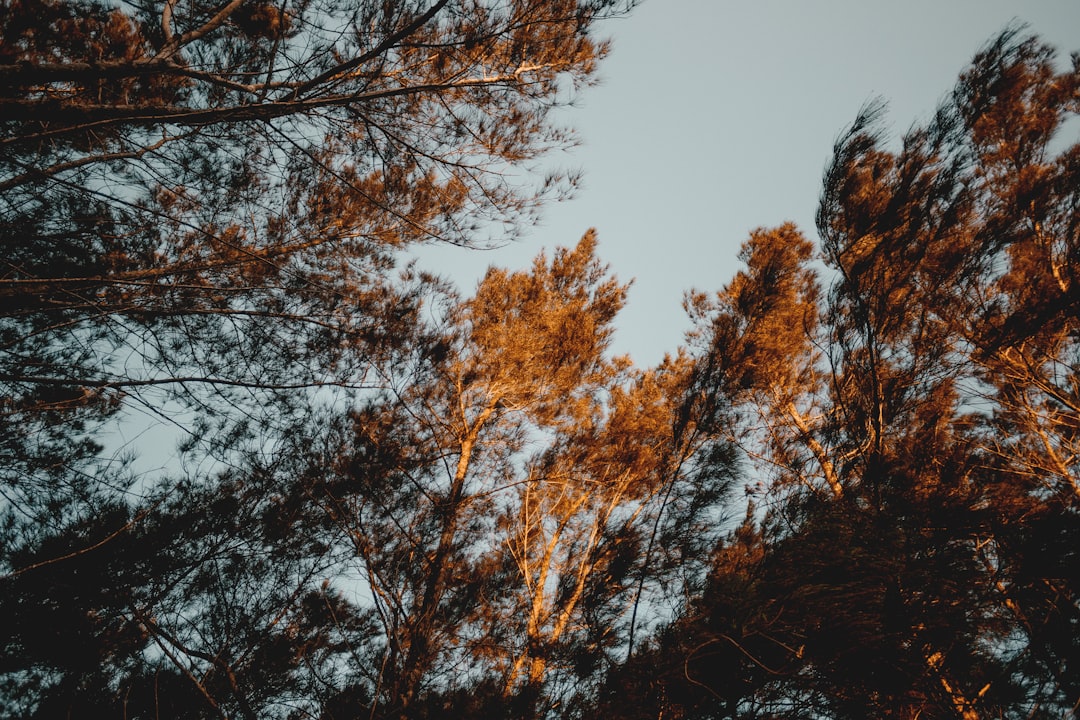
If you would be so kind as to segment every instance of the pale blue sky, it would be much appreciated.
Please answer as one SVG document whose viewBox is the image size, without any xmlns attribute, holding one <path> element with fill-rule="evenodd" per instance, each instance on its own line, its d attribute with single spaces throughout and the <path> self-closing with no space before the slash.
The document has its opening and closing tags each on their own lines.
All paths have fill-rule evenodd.
<svg viewBox="0 0 1080 720">
<path fill-rule="evenodd" d="M 629 354 L 641 365 L 653 364 L 680 344 L 688 323 L 680 307 L 686 289 L 718 290 L 738 268 L 736 253 L 751 229 L 794 220 L 811 239 L 820 179 L 834 140 L 865 102 L 879 96 L 889 100 L 889 125 L 897 137 L 914 122 L 926 119 L 979 47 L 1015 18 L 1029 23 L 1031 30 L 1058 47 L 1063 63 L 1080 45 L 1080 0 L 910 0 L 903 2 L 840 0 L 759 0 L 750 3 L 713 0 L 646 0 L 628 17 L 604 26 L 615 47 L 601 68 L 602 85 L 587 90 L 568 118 L 580 132 L 582 146 L 552 161 L 585 170 L 584 185 L 573 200 L 548 207 L 543 222 L 526 240 L 497 250 L 471 251 L 453 247 L 424 250 L 424 266 L 448 273 L 469 293 L 489 264 L 524 269 L 540 249 L 573 244 L 588 227 L 598 228 L 601 256 L 622 280 L 635 279 L 626 308 L 620 318 L 613 350 Z"/>
</svg>

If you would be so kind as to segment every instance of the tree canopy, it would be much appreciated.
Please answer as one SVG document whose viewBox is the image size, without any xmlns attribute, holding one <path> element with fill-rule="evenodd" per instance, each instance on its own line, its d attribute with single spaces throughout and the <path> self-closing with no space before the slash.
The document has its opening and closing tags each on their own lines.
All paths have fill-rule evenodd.
<svg viewBox="0 0 1080 720">
<path fill-rule="evenodd" d="M 1076 680 L 1080 601 L 1075 550 L 1080 513 L 1074 433 L 1077 426 L 1076 259 L 1080 241 L 1080 145 L 1059 131 L 1080 112 L 1080 55 L 1063 69 L 1049 46 L 1010 28 L 981 50 L 929 124 L 914 127 L 893 150 L 880 129 L 881 106 L 867 107 L 840 138 L 825 174 L 817 221 L 826 273 L 816 269 L 808 244 L 791 225 L 752 234 L 741 256 L 748 266 L 716 298 L 694 297 L 707 385 L 718 390 L 739 414 L 731 436 L 746 450 L 761 478 L 758 510 L 718 548 L 707 586 L 642 654 L 612 674 L 599 716 L 907 718 L 1070 717 L 1080 701 Z"/>
<path fill-rule="evenodd" d="M 0 344 L 0 718 L 736 718 L 1053 718 L 1073 716 L 1080 705 L 1080 364 L 1077 321 L 1080 232 L 1080 145 L 1067 133 L 1080 111 L 1080 54 L 1067 66 L 1040 40 L 1011 27 L 983 47 L 931 119 L 894 141 L 882 131 L 883 106 L 869 105 L 839 137 L 822 182 L 815 242 L 791 223 L 752 231 L 739 257 L 745 267 L 717 292 L 686 294 L 694 330 L 655 367 L 639 367 L 609 347 L 628 289 L 599 258 L 597 231 L 518 270 L 492 267 L 470 295 L 404 261 L 406 247 L 430 241 L 472 246 L 509 239 L 572 180 L 538 164 L 545 152 L 572 140 L 550 113 L 590 81 L 607 47 L 595 34 L 601 20 L 630 8 L 619 1 L 445 0 L 394 3 L 354 0 L 104 3 L 69 0 L 0 0 Z M 107 446 L 142 411 L 178 427 L 178 463 L 147 473 Z"/>
<path fill-rule="evenodd" d="M 209 393 L 218 409 L 258 394 L 257 404 L 278 403 L 281 395 L 316 386 L 370 386 L 371 356 L 386 351 L 409 324 L 417 290 L 390 281 L 396 248 L 423 241 L 482 246 L 488 233 L 503 242 L 530 220 L 542 201 L 565 190 L 574 178 L 541 170 L 534 164 L 544 153 L 573 139 L 549 114 L 573 99 L 577 87 L 588 84 L 607 46 L 593 34 L 596 21 L 626 9 L 618 2 L 374 2 L 355 0 L 122 3 L 4 0 L 0 26 L 0 238 L 4 267 L 0 282 L 3 317 L 0 379 L 11 402 L 10 428 L 31 424 L 44 413 L 96 416 L 125 402 L 198 404 Z M 14 453 L 23 458 L 46 450 L 27 446 Z"/>
</svg>

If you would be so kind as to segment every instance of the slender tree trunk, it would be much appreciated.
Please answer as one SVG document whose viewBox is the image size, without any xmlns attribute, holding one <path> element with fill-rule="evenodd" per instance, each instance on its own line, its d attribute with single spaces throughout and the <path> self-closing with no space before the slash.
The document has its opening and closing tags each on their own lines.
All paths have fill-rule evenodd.
<svg viewBox="0 0 1080 720">
<path fill-rule="evenodd" d="M 408 720 L 421 680 L 430 663 L 431 639 L 439 606 L 446 588 L 445 576 L 447 563 L 457 532 L 461 511 L 468 502 L 464 492 L 474 446 L 481 430 L 494 411 L 494 405 L 485 408 L 461 440 L 458 460 L 450 490 L 440 512 L 440 537 L 429 566 L 422 595 L 415 605 L 408 637 L 408 648 L 393 697 L 399 705 L 401 720 Z"/>
</svg>

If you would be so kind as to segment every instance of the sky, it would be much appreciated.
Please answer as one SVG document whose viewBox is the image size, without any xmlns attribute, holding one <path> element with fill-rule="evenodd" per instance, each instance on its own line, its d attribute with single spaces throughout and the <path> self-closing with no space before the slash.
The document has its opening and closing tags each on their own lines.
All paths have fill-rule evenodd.
<svg viewBox="0 0 1080 720">
<path fill-rule="evenodd" d="M 680 305 L 686 289 L 720 290 L 739 268 L 737 251 L 752 229 L 794 221 L 811 240 L 817 239 L 813 221 L 823 173 L 834 142 L 864 104 L 880 97 L 888 102 L 887 127 L 895 141 L 912 125 L 927 120 L 979 48 L 1011 22 L 1020 21 L 1058 49 L 1063 63 L 1080 47 L 1080 0 L 814 0 L 646 0 L 627 17 L 607 22 L 600 29 L 613 43 L 612 52 L 600 66 L 600 86 L 586 89 L 566 120 L 578 130 L 581 146 L 550 158 L 552 164 L 584 170 L 584 184 L 572 200 L 548 206 L 542 221 L 523 240 L 494 250 L 435 247 L 422 250 L 421 265 L 447 275 L 469 294 L 489 265 L 525 270 L 539 250 L 574 245 L 587 228 L 597 228 L 600 257 L 622 281 L 633 279 L 627 306 L 619 317 L 612 351 L 629 354 L 640 367 L 655 364 L 679 346 L 690 325 Z M 1065 129 L 1075 138 L 1079 129 L 1072 124 Z"/>
</svg>

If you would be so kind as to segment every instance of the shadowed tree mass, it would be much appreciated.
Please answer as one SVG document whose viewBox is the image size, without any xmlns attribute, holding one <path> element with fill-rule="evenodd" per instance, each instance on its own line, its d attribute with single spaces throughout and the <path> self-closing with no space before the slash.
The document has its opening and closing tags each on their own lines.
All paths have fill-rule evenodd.
<svg viewBox="0 0 1080 720">
<path fill-rule="evenodd" d="M 1080 150 L 1071 121 L 1080 113 L 1080 55 L 1067 65 L 1039 40 L 1009 28 L 978 53 L 932 119 L 893 142 L 880 131 L 881 107 L 868 106 L 839 138 L 823 181 L 815 244 L 792 224 L 752 232 L 739 257 L 745 267 L 718 292 L 686 295 L 695 330 L 656 367 L 641 368 L 608 348 L 627 289 L 598 258 L 596 232 L 517 271 L 491 268 L 470 296 L 403 261 L 408 246 L 433 241 L 476 247 L 509 239 L 574 179 L 544 172 L 543 154 L 572 140 L 548 115 L 589 82 L 607 47 L 594 33 L 627 2 L 502 0 L 109 3 L 0 0 L 0 469 L 0 718 L 354 718 L 1065 718 L 1080 706 L 1080 329 Z M 176 427 L 177 462 L 150 473 L 109 445 L 149 414 Z"/>
</svg>

